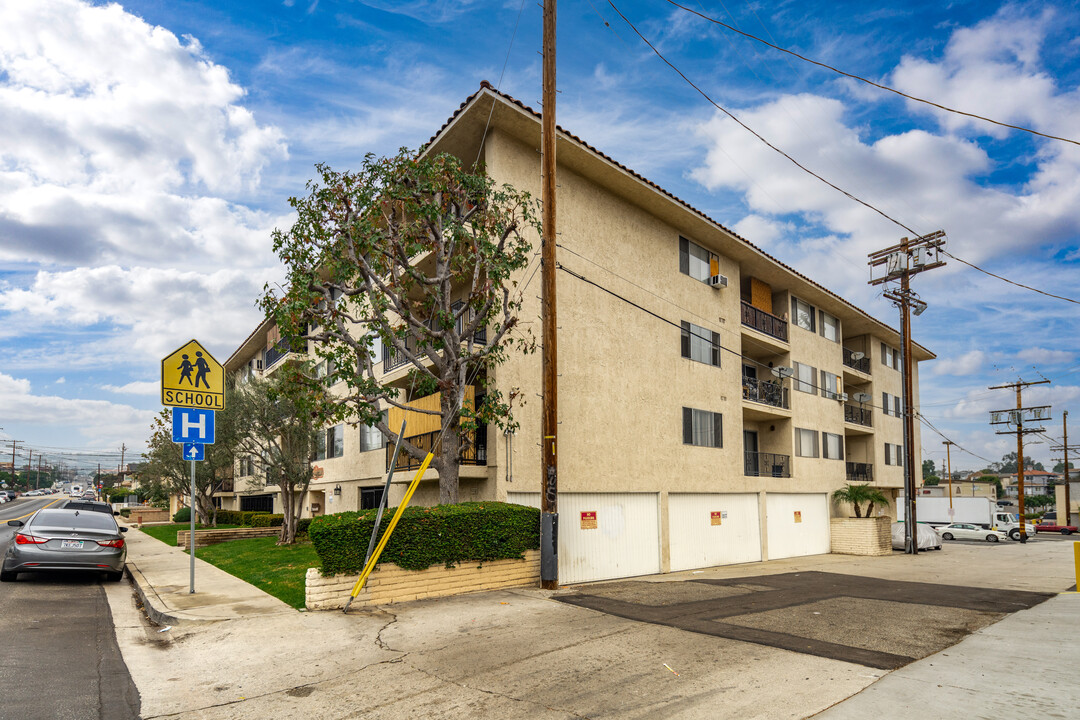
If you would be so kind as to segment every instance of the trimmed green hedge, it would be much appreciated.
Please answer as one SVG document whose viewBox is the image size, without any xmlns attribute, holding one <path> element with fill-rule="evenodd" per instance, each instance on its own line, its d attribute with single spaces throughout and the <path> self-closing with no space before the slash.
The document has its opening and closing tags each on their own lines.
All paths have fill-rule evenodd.
<svg viewBox="0 0 1080 720">
<path fill-rule="evenodd" d="M 190 508 L 186 507 L 182 507 L 172 516 L 173 523 L 190 522 L 191 514 Z"/>
<path fill-rule="evenodd" d="M 520 558 L 525 550 L 540 548 L 540 514 L 538 509 L 500 502 L 468 502 L 454 505 L 406 508 L 380 559 L 410 570 L 421 570 L 440 564 L 450 567 L 460 562 Z M 322 565 L 323 575 L 361 572 L 375 518 L 375 509 L 317 517 L 311 522 L 308 532 Z M 391 507 L 385 512 L 380 530 L 380 538 L 397 509 Z"/>
</svg>

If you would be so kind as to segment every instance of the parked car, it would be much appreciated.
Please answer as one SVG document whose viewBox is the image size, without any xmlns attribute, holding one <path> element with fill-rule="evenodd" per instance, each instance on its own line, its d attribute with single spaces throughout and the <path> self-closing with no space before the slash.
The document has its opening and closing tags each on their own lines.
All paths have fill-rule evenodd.
<svg viewBox="0 0 1080 720">
<path fill-rule="evenodd" d="M 75 500 L 69 500 L 63 504 L 62 509 L 90 511 L 107 513 L 118 516 L 119 512 L 114 512 L 110 504 L 102 501 L 77 499 Z"/>
<path fill-rule="evenodd" d="M 1000 507 L 1007 507 L 1013 504 L 1012 500 L 1002 499 L 995 502 Z"/>
<path fill-rule="evenodd" d="M 942 538 L 932 526 L 916 522 L 916 537 L 918 550 L 940 550 L 942 546 Z M 893 549 L 905 550 L 905 522 L 893 522 L 891 529 Z"/>
<path fill-rule="evenodd" d="M 1050 511 L 1043 514 L 1038 524 L 1055 524 L 1057 520 L 1057 515 L 1056 511 Z"/>
<path fill-rule="evenodd" d="M 118 527 L 111 514 L 64 509 L 47 508 L 34 513 L 25 524 L 22 520 L 8 520 L 8 525 L 17 528 L 7 547 L 0 565 L 0 581 L 9 582 L 16 580 L 19 573 L 47 571 L 103 571 L 110 581 L 122 580 L 127 550 L 123 535 L 127 528 Z"/>
<path fill-rule="evenodd" d="M 943 540 L 964 539 L 985 540 L 989 542 L 998 542 L 1007 538 L 1008 536 L 1005 532 L 997 530 L 989 530 L 970 523 L 954 523 L 938 528 Z"/>
<path fill-rule="evenodd" d="M 17 495 L 15 491 L 11 490 L 0 490 L 0 494 L 3 494 L 7 499 L 9 501 L 16 499 Z"/>
<path fill-rule="evenodd" d="M 1045 516 L 1043 520 L 1036 527 L 1039 532 L 1059 532 L 1064 535 L 1068 535 L 1080 531 L 1076 525 L 1060 525 L 1056 523 L 1056 519 L 1051 522 L 1047 522 Z"/>
</svg>

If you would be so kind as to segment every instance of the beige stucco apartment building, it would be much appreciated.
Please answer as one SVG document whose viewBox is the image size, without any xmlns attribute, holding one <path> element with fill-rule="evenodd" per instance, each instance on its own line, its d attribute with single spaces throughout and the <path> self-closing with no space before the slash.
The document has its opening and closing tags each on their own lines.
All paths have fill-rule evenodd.
<svg viewBox="0 0 1080 720">
<path fill-rule="evenodd" d="M 830 552 L 829 517 L 849 514 L 829 500 L 830 493 L 848 482 L 871 482 L 894 498 L 903 483 L 899 333 L 572 135 L 558 136 L 558 282 L 560 580 L 574 582 Z M 540 195 L 540 115 L 484 84 L 431 139 L 426 152 L 447 152 L 469 160 L 479 157 L 494 180 Z M 540 354 L 515 355 L 493 372 L 500 389 L 520 388 L 528 402 L 515 411 L 521 427 L 512 437 L 488 428 L 461 474 L 461 500 L 492 499 L 539 505 Z M 306 516 L 369 507 L 376 499 L 387 469 L 387 449 L 376 431 L 344 425 L 331 429 L 304 510 Z M 269 373 L 288 360 L 266 322 L 242 343 L 226 364 L 228 370 Z M 231 494 L 222 499 L 226 507 L 275 506 L 272 488 L 250 487 L 245 462 Z M 522 316 L 539 341 L 540 283 L 532 265 L 520 279 L 525 287 Z M 437 503 L 437 477 L 430 470 L 412 502 Z M 401 499 L 412 472 L 398 471 L 389 500 L 391 507 Z M 385 370 L 391 380 L 405 375 L 388 355 Z M 931 352 L 916 345 L 915 361 L 933 359 Z"/>
</svg>

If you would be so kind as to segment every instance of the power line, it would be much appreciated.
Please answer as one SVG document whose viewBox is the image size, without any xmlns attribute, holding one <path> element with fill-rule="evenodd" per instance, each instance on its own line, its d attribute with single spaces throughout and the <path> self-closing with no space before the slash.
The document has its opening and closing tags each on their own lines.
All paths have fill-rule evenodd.
<svg viewBox="0 0 1080 720">
<path fill-rule="evenodd" d="M 955 256 L 941 248 L 940 252 L 980 272 L 1008 283 L 1046 296 L 1062 300 L 1076 304 L 1080 304 L 1080 300 L 1054 294 L 1014 281 L 986 270 L 972 263 Z"/>
<path fill-rule="evenodd" d="M 711 104 L 753 135 L 764 144 L 788 160 L 803 171 L 847 197 L 916 236 L 920 234 L 876 207 L 831 182 L 803 165 L 786 152 L 771 143 L 729 111 L 711 98 L 708 94 L 692 81 L 676 66 L 663 55 L 614 4 L 612 0 L 608 0 L 609 5 L 613 8 L 638 36 L 658 57 Z"/>
<path fill-rule="evenodd" d="M 809 58 L 758 37 L 671 0 L 665 0 L 670 4 L 710 22 L 721 26 L 733 32 L 809 63 L 846 77 L 898 95 L 915 102 L 926 104 L 946 112 L 953 113 L 1049 139 L 1080 145 L 1079 141 L 1043 133 L 1027 127 L 1010 124 L 980 115 L 956 109 L 922 98 L 908 94 L 894 88 L 842 70 L 821 62 Z"/>
<path fill-rule="evenodd" d="M 657 49 L 618 8 L 612 0 L 607 2 L 615 11 L 650 49 L 688 84 L 711 104 L 771 149 L 785 158 L 801 170 L 845 196 L 916 236 L 921 236 L 916 231 L 877 207 L 847 191 L 805 166 L 785 151 L 774 145 L 728 110 L 715 101 Z M 941 252 L 974 269 L 1013 285 L 1050 297 L 1080 304 L 1080 300 L 1070 298 L 1043 291 L 990 272 L 941 249 Z M 666 0 L 680 7 L 742 34 L 746 34 L 738 30 L 681 6 L 671 0 Z M 1080 144 L 1068 139 L 1046 136 L 1052 138 Z M 1027 129 L 1016 127 L 1021 130 Z"/>
<path fill-rule="evenodd" d="M 633 307 L 683 332 L 700 339 L 719 349 L 739 357 L 742 361 L 756 365 L 771 372 L 774 368 L 756 359 L 744 355 L 740 352 L 727 347 L 719 343 L 715 339 L 703 336 L 685 328 L 681 324 L 664 317 L 653 311 L 627 298 L 597 282 L 558 263 L 555 267 L 573 277 L 595 287 Z M 822 388 L 816 381 L 804 381 L 792 376 L 793 385 L 797 382 L 799 386 L 811 388 L 815 394 L 820 391 L 823 397 L 832 392 L 826 388 Z M 884 414 L 890 414 L 889 409 L 870 402 L 860 404 L 860 406 L 881 410 Z"/>
</svg>

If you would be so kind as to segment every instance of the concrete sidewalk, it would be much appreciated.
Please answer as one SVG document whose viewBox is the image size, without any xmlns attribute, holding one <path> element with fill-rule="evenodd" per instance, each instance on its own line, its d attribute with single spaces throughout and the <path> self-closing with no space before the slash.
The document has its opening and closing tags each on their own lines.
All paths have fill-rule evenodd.
<svg viewBox="0 0 1080 720">
<path fill-rule="evenodd" d="M 196 549 L 195 594 L 190 593 L 190 559 L 185 551 L 165 544 L 130 525 L 125 537 L 128 547 L 127 568 L 147 614 L 154 622 L 165 625 L 175 625 L 183 623 L 216 621 L 281 614 L 296 614 L 296 610 L 280 600 L 214 566 L 199 559 Z"/>
<path fill-rule="evenodd" d="M 916 717 L 965 717 L 988 718 L 1027 712 L 1026 717 L 1073 718 L 1080 703 L 1080 686 L 1076 684 L 1077 668 L 1080 663 L 1080 644 L 1074 640 L 1080 635 L 1080 593 L 1061 594 L 1035 607 L 1015 613 L 995 624 L 980 630 L 950 648 L 894 671 L 847 700 L 815 716 L 823 720 L 862 720 L 869 717 L 888 717 L 902 709 L 904 714 Z"/>
</svg>

